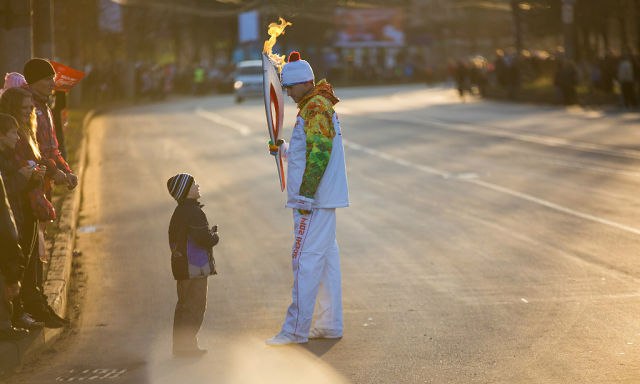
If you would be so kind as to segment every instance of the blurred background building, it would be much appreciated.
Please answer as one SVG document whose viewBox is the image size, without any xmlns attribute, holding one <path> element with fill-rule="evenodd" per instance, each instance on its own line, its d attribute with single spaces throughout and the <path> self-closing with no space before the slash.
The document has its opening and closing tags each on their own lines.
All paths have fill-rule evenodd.
<svg viewBox="0 0 640 384">
<path fill-rule="evenodd" d="M 331 81 L 348 84 L 438 80 L 450 74 L 452 62 L 480 58 L 491 64 L 498 48 L 511 57 L 536 57 L 544 60 L 561 55 L 585 64 L 609 55 L 640 52 L 640 0 L 368 0 L 297 0 L 0 0 L 0 72 L 21 71 L 23 63 L 31 56 L 50 57 L 87 73 L 83 84 L 84 98 L 161 97 L 168 92 L 230 91 L 234 66 L 238 61 L 259 58 L 268 24 L 282 17 L 293 23 L 279 39 L 274 51 L 284 54 L 295 48 L 313 63 L 319 77 L 328 76 Z"/>
</svg>

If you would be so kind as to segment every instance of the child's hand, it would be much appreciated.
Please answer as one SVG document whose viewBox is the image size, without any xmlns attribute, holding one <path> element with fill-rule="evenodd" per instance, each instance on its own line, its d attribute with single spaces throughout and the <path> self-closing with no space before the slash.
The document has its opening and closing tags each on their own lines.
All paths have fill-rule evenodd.
<svg viewBox="0 0 640 384">
<path fill-rule="evenodd" d="M 218 230 L 218 226 L 217 225 L 213 225 L 211 229 L 211 233 L 215 243 L 214 245 L 216 245 L 219 241 L 219 236 L 217 230 Z"/>
</svg>

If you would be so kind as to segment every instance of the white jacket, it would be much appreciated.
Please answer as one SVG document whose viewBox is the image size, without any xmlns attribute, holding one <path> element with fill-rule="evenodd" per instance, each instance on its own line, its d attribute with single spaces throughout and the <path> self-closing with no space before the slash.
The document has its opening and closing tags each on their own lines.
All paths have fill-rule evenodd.
<svg viewBox="0 0 640 384">
<path fill-rule="evenodd" d="M 349 206 L 349 200 L 345 158 L 340 125 L 336 112 L 334 112 L 332 118 L 335 132 L 330 159 L 312 202 L 300 195 L 299 192 L 306 165 L 306 136 L 304 128 L 305 122 L 302 117 L 298 115 L 286 153 L 286 158 L 288 163 L 287 174 L 287 192 L 288 196 L 287 207 L 305 209 L 309 208 L 308 203 L 311 208 L 340 208 Z"/>
</svg>

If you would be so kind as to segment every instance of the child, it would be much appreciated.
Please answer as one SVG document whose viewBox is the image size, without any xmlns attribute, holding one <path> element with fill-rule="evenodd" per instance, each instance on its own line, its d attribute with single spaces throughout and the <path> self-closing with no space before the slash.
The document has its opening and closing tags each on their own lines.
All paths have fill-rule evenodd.
<svg viewBox="0 0 640 384">
<path fill-rule="evenodd" d="M 0 113 L 0 341 L 17 340 L 26 337 L 29 333 L 28 329 L 14 328 L 10 322 L 12 311 L 10 300 L 18 295 L 25 264 L 24 256 L 18 242 L 18 234 L 12 211 L 3 180 L 9 176 L 13 179 L 18 177 L 18 170 L 11 161 L 18 136 L 18 125 L 15 119 L 9 115 Z"/>
<path fill-rule="evenodd" d="M 178 204 L 171 218 L 169 229 L 169 243 L 171 250 L 171 264 L 173 276 L 177 281 L 177 291 L 178 299 L 175 309 L 173 331 L 173 355 L 179 357 L 194 357 L 202 355 L 208 351 L 198 348 L 197 333 L 201 326 L 206 308 L 207 292 L 207 276 L 216 274 L 215 263 L 213 256 L 212 249 L 219 241 L 216 224 L 210 230 L 207 219 L 198 200 L 200 196 L 199 186 L 191 175 L 184 173 L 180 173 L 170 178 L 167 182 L 168 191 Z"/>
</svg>

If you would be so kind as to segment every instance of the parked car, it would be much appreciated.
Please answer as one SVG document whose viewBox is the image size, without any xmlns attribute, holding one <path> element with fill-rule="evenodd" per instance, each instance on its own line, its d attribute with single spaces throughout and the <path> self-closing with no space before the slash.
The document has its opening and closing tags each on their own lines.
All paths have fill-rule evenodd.
<svg viewBox="0 0 640 384">
<path fill-rule="evenodd" d="M 236 103 L 241 103 L 245 98 L 259 96 L 263 95 L 263 69 L 261 60 L 248 60 L 246 61 L 238 62 L 234 76 L 234 94 Z"/>
</svg>

